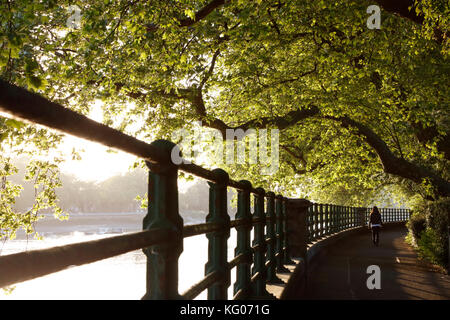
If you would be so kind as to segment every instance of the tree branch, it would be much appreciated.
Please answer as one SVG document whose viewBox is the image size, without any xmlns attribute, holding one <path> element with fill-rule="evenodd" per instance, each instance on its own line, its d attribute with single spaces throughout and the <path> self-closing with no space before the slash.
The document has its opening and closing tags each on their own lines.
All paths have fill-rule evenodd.
<svg viewBox="0 0 450 320">
<path fill-rule="evenodd" d="M 225 4 L 227 0 L 213 0 L 204 7 L 195 13 L 195 19 L 190 18 L 178 19 L 180 27 L 187 27 L 191 26 L 205 18 L 217 8 Z M 152 24 L 147 25 L 147 32 L 152 32 L 156 31 L 159 27 L 158 25 L 152 23 Z"/>
<path fill-rule="evenodd" d="M 221 50 L 217 49 L 214 54 L 212 58 L 210 66 L 208 71 L 203 79 L 200 83 L 199 87 L 200 91 L 204 86 L 206 82 L 211 76 L 213 72 L 218 55 L 219 57 L 220 51 Z"/>
<path fill-rule="evenodd" d="M 323 116 L 323 118 L 340 122 L 343 127 L 351 127 L 357 129 L 358 133 L 363 136 L 368 145 L 372 147 L 377 154 L 382 164 L 385 173 L 396 175 L 413 181 L 419 184 L 427 180 L 431 181 L 436 188 L 439 195 L 446 196 L 450 196 L 450 183 L 429 169 L 417 165 L 404 159 L 396 157 L 392 152 L 387 145 L 376 133 L 366 126 L 347 117 L 339 117 Z"/>
<path fill-rule="evenodd" d="M 394 1 L 390 0 L 375 0 L 383 9 L 387 11 L 408 19 L 419 24 L 423 24 L 424 18 L 421 14 L 420 16 L 416 14 L 414 3 L 414 0 L 398 0 Z M 411 10 L 409 9 L 411 6 Z"/>
</svg>

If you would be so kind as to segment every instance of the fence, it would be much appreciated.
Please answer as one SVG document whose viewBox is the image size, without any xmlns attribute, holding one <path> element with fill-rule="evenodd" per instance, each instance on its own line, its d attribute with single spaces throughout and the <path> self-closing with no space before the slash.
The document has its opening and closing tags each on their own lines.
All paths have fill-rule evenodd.
<svg viewBox="0 0 450 320">
<path fill-rule="evenodd" d="M 222 169 L 208 170 L 190 163 L 173 164 L 170 160 L 170 154 L 174 144 L 161 139 L 149 144 L 138 140 L 74 112 L 35 94 L 0 80 L 0 110 L 24 120 L 39 124 L 133 154 L 145 160 L 149 169 L 148 195 L 149 199 L 148 212 L 143 221 L 144 231 L 81 243 L 8 255 L 0 257 L 0 288 L 62 270 L 70 266 L 90 263 L 142 248 L 147 257 L 147 288 L 144 299 L 193 299 L 206 289 L 208 299 L 227 299 L 227 289 L 230 285 L 230 273 L 235 268 L 236 281 L 233 285 L 234 299 L 273 298 L 266 290 L 266 283 L 279 283 L 276 273 L 286 271 L 284 265 L 291 263 L 287 230 L 287 214 L 286 209 L 289 199 L 260 188 L 254 188 L 249 181 L 233 181 Z M 207 180 L 209 185 L 209 213 L 204 224 L 184 226 L 178 208 L 178 189 L 177 182 L 179 170 Z M 356 214 L 360 208 L 315 204 L 310 207 L 307 222 L 310 242 L 323 236 L 363 224 L 361 216 Z M 178 259 L 183 250 L 183 238 L 206 234 L 208 241 L 208 260 L 205 267 L 205 277 L 180 296 L 178 289 Z M 232 222 L 227 210 L 227 188 L 235 188 L 238 194 L 236 218 Z M 237 229 L 237 243 L 233 259 L 227 262 L 227 241 L 231 228 Z M 254 202 L 254 212 L 250 212 L 252 198 Z M 399 219 L 398 210 L 391 219 Z"/>
<path fill-rule="evenodd" d="M 309 207 L 306 217 L 306 228 L 308 232 L 308 236 L 307 239 L 309 243 L 313 242 L 323 237 L 352 228 L 368 225 L 369 217 L 371 208 L 342 206 L 327 204 L 319 204 L 315 203 Z M 410 209 L 392 208 L 379 208 L 382 217 L 382 221 L 387 223 L 392 222 L 399 222 L 408 220 L 410 215 Z"/>
</svg>

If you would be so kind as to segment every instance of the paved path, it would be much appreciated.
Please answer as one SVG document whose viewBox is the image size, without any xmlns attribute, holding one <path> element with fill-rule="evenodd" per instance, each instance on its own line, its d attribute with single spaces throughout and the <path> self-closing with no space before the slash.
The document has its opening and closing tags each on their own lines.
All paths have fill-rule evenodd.
<svg viewBox="0 0 450 320">
<path fill-rule="evenodd" d="M 307 299 L 408 299 L 445 299 L 450 300 L 450 276 L 434 272 L 425 264 L 418 261 L 416 253 L 404 240 L 406 233 L 406 228 L 396 228 L 380 232 L 380 247 L 375 247 L 371 242 L 369 233 L 357 235 L 339 241 L 330 249 L 326 257 L 321 260 L 312 275 L 307 285 Z M 366 283 L 371 274 L 365 273 L 369 265 L 379 265 L 381 272 L 381 289 L 368 290 Z"/>
</svg>

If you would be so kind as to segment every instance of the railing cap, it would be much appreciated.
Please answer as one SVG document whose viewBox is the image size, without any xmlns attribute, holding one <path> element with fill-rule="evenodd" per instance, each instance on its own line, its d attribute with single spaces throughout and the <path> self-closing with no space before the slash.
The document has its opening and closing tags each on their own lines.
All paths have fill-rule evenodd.
<svg viewBox="0 0 450 320">
<path fill-rule="evenodd" d="M 259 187 L 255 189 L 256 194 L 260 196 L 264 196 L 266 194 L 265 190 L 261 187 Z"/>
<path fill-rule="evenodd" d="M 271 191 L 268 191 L 266 194 L 266 196 L 270 198 L 274 198 L 275 197 L 275 193 Z"/>
<path fill-rule="evenodd" d="M 216 182 L 218 184 L 224 184 L 226 185 L 229 181 L 229 174 L 224 170 L 220 168 L 217 168 L 212 170 L 212 173 L 214 177 L 214 182 Z"/>
<path fill-rule="evenodd" d="M 239 183 L 245 191 L 250 191 L 252 189 L 252 185 L 250 181 L 246 180 L 240 180 Z"/>
</svg>

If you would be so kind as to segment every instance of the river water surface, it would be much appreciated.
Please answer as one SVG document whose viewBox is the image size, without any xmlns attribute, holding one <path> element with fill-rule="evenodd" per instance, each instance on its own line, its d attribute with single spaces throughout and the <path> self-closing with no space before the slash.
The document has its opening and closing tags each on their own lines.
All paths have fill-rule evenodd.
<svg viewBox="0 0 450 320">
<path fill-rule="evenodd" d="M 70 268 L 50 275 L 20 283 L 15 285 L 11 293 L 7 294 L 0 288 L 0 300 L 11 299 L 139 299 L 145 294 L 146 264 L 146 258 L 141 249 L 118 256 L 86 265 Z M 68 221 L 59 221 L 48 215 L 43 220 L 37 221 L 36 230 L 45 238 L 41 240 L 28 239 L 21 233 L 15 240 L 10 240 L 0 245 L 1 255 L 56 246 L 108 237 L 115 235 L 142 230 L 143 213 L 119 213 L 109 214 L 93 213 L 91 214 L 71 214 Z M 204 277 L 204 266 L 207 261 L 207 252 L 208 244 L 205 234 L 184 239 L 184 250 L 179 260 L 179 292 L 182 293 Z M 236 239 L 236 233 L 232 229 L 228 244 L 228 260 L 232 260 Z M 184 225 L 204 222 L 184 216 Z M 206 299 L 206 292 L 203 292 L 197 299 Z M 231 283 L 235 282 L 235 270 L 232 271 Z M 232 284 L 229 289 L 229 295 L 232 296 Z"/>
</svg>

